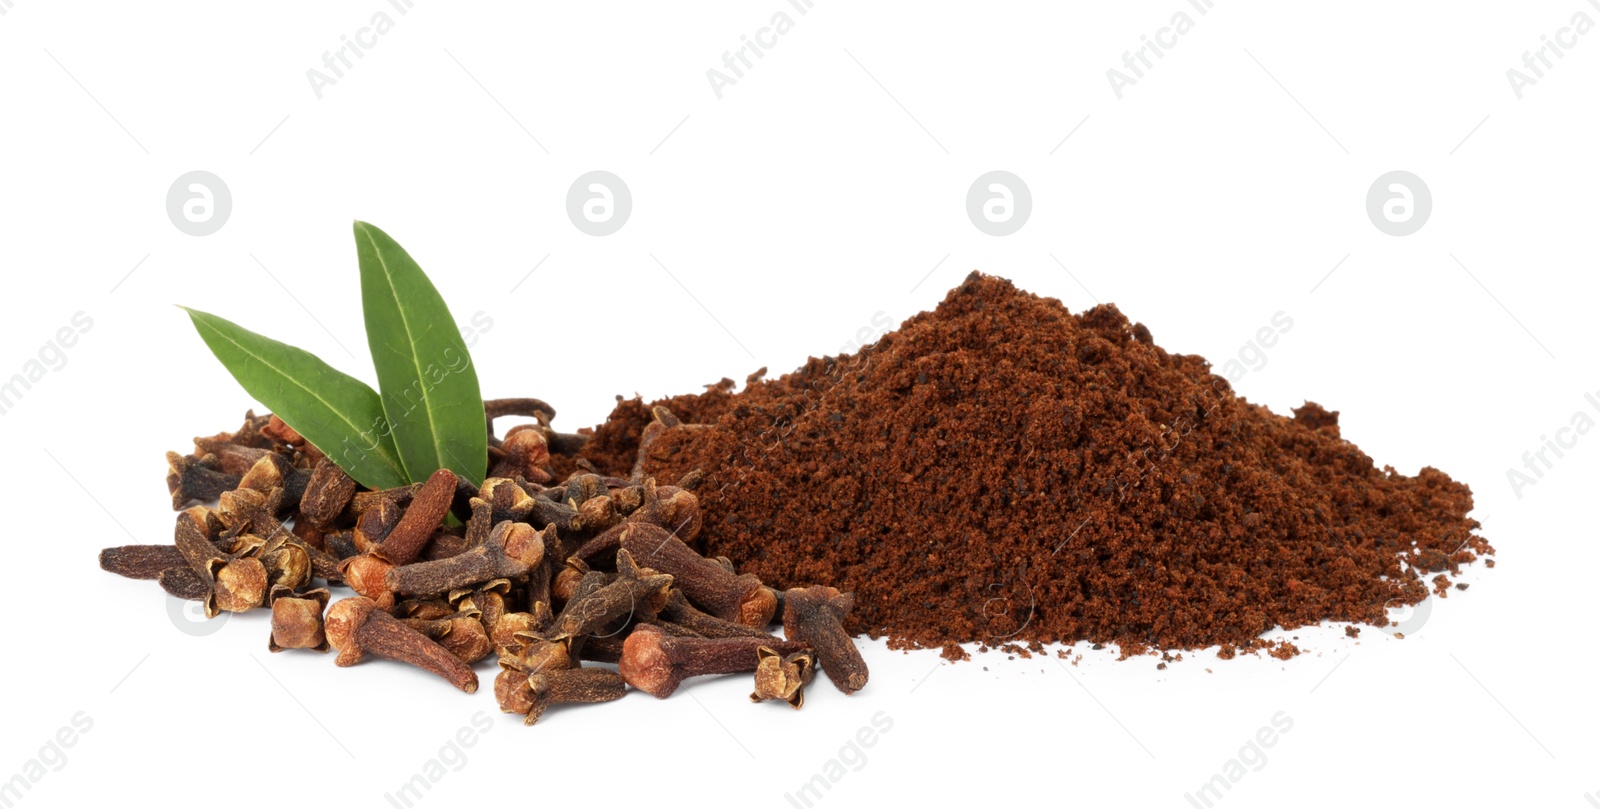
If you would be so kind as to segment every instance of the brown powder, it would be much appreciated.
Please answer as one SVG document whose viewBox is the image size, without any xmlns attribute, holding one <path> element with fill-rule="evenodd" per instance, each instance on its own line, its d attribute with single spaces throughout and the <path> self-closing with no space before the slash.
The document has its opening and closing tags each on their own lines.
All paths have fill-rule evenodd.
<svg viewBox="0 0 1600 809">
<path fill-rule="evenodd" d="M 742 393 L 727 379 L 701 393 L 662 400 L 689 426 L 671 429 L 651 447 L 647 471 L 666 481 L 700 468 L 704 551 L 726 556 L 778 588 L 823 582 L 857 593 L 852 630 L 888 637 L 895 648 L 944 647 L 950 657 L 964 657 L 956 642 L 1118 644 L 1124 653 L 1222 646 L 1223 656 L 1265 649 L 1282 658 L 1299 652 L 1293 644 L 1263 642 L 1260 634 L 1332 620 L 1386 625 L 1386 608 L 1419 602 L 1449 574 L 1493 548 L 1474 533 L 1471 490 L 1431 467 L 1411 478 L 1383 468 L 1340 437 L 1336 414 L 1309 402 L 1288 419 L 1237 397 L 1201 357 L 1168 353 L 1110 304 L 1073 316 L 1058 301 L 1021 292 L 1006 281 L 974 273 L 933 312 L 919 314 L 859 354 L 813 360 L 780 380 L 752 381 Z M 602 470 L 626 475 L 650 412 L 637 400 L 621 402 L 584 452 Z"/>
</svg>

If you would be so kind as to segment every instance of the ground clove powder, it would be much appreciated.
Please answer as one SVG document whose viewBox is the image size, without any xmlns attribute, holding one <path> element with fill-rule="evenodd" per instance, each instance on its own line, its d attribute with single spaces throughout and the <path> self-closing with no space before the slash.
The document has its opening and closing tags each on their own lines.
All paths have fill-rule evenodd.
<svg viewBox="0 0 1600 809">
<path fill-rule="evenodd" d="M 1203 358 L 1166 352 L 1110 304 L 1074 316 L 1057 300 L 1025 293 L 1004 280 L 974 273 L 939 305 L 855 354 L 814 360 L 778 380 L 752 379 L 742 392 L 728 379 L 699 393 L 662 400 L 683 422 L 648 447 L 646 471 L 664 481 L 702 469 L 703 551 L 730 558 L 778 589 L 825 581 L 857 594 L 850 630 L 888 637 L 895 648 L 943 647 L 951 658 L 964 656 L 956 642 L 1039 649 L 1042 642 L 1115 644 L 1128 655 L 1221 646 L 1222 656 L 1262 649 L 1284 658 L 1299 651 L 1291 644 L 1262 642 L 1261 633 L 1330 621 L 1387 625 L 1386 607 L 1417 603 L 1491 547 L 1475 533 L 1470 489 L 1431 467 L 1411 478 L 1383 468 L 1340 436 L 1336 413 L 1309 402 L 1286 418 L 1239 398 Z M 650 407 L 636 399 L 621 402 L 583 452 L 602 471 L 625 475 L 632 466 Z"/>
</svg>

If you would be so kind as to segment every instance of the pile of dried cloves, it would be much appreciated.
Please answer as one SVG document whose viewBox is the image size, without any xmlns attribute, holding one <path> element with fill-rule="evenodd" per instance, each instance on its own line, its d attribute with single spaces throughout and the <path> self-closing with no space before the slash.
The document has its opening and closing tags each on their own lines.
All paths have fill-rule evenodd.
<svg viewBox="0 0 1600 809">
<path fill-rule="evenodd" d="M 490 443 L 488 476 L 480 487 L 445 469 L 421 483 L 382 491 L 367 491 L 277 417 L 249 415 L 237 431 L 196 439 L 192 454 L 168 453 L 168 483 L 177 517 L 173 544 L 112 547 L 101 552 L 101 568 L 131 578 L 152 579 L 174 597 L 204 602 L 205 615 L 271 609 L 270 649 L 337 650 L 336 665 L 352 666 L 368 654 L 418 666 L 471 694 L 479 685 L 472 665 L 495 653 L 501 668 L 493 687 L 501 708 L 533 724 L 552 704 L 613 701 L 631 687 L 664 699 L 688 676 L 754 672 L 753 701 L 782 700 L 797 708 L 818 667 L 846 694 L 866 685 L 866 665 L 843 625 L 854 599 L 826 585 L 775 591 L 725 558 L 705 559 L 692 546 L 701 527 L 696 472 L 669 486 L 643 475 L 642 459 L 653 438 L 680 422 L 662 407 L 641 436 L 640 461 L 629 478 L 603 476 L 581 460 L 566 481 L 554 483 L 551 452 L 575 459 L 588 436 L 552 431 L 553 410 L 536 398 L 485 401 Z M 536 420 L 495 436 L 494 419 L 519 415 Z M 352 589 L 356 595 L 335 601 L 319 581 Z M 783 639 L 766 631 L 778 619 L 783 625 Z"/>
</svg>

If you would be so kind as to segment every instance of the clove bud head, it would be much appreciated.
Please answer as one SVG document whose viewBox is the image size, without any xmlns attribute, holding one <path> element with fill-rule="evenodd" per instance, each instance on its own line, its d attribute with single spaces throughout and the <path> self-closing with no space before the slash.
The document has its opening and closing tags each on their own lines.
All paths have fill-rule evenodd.
<svg viewBox="0 0 1600 809">
<path fill-rule="evenodd" d="M 758 663 L 755 675 L 755 690 L 750 696 L 751 701 L 782 700 L 798 711 L 803 705 L 803 687 L 813 680 L 815 669 L 815 660 L 811 651 L 803 651 L 785 656 L 768 647 L 761 647 L 758 651 Z"/>
<path fill-rule="evenodd" d="M 271 594 L 272 623 L 268 649 L 274 653 L 287 649 L 310 649 L 325 653 L 329 648 L 323 621 L 323 613 L 330 599 L 330 592 L 325 589 L 315 589 L 299 595 L 290 588 L 280 585 L 273 588 Z"/>
<path fill-rule="evenodd" d="M 325 627 L 326 636 L 332 647 L 340 652 L 337 664 L 341 666 L 354 665 L 362 656 L 362 651 L 357 644 L 355 637 L 358 629 L 363 626 L 373 610 L 377 608 L 377 603 L 368 598 L 358 596 L 344 599 L 334 603 L 327 612 Z"/>
<path fill-rule="evenodd" d="M 494 691 L 497 702 L 503 712 L 525 716 L 529 715 L 533 709 L 533 693 L 528 687 L 528 672 L 510 668 L 503 668 L 496 677 L 494 684 Z"/>
<path fill-rule="evenodd" d="M 492 471 L 492 477 L 510 478 L 520 476 L 533 483 L 542 484 L 551 480 L 551 476 L 544 468 L 549 462 L 548 442 L 542 431 L 535 425 L 522 425 L 510 430 L 501 445 L 507 456 Z"/>
<path fill-rule="evenodd" d="M 236 612 L 245 612 L 264 605 L 268 584 L 267 571 L 259 559 L 252 557 L 243 557 L 230 560 L 214 560 L 212 572 L 214 579 L 213 591 L 207 605 L 209 614 L 214 615 L 217 611 Z"/>
<path fill-rule="evenodd" d="M 361 555 L 344 560 L 339 568 L 346 584 L 362 596 L 373 600 L 381 606 L 389 606 L 393 604 L 394 595 L 387 583 L 387 575 L 395 567 L 390 563 L 373 555 Z"/>
</svg>

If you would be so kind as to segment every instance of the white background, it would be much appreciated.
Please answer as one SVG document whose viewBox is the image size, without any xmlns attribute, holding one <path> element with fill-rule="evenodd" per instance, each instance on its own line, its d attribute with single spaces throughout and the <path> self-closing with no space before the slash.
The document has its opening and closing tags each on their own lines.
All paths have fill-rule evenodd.
<svg viewBox="0 0 1600 809">
<path fill-rule="evenodd" d="M 1600 436 L 1585 436 L 1518 498 L 1505 474 L 1578 412 L 1600 385 L 1595 367 L 1595 105 L 1600 33 L 1584 35 L 1519 101 L 1505 74 L 1580 11 L 1600 20 L 1587 0 L 1519 3 L 1488 14 L 1447 3 L 1277 4 L 1220 0 L 1202 17 L 1185 0 L 1089 7 L 900 5 L 869 9 L 821 0 L 802 17 L 783 1 L 559 8 L 419 1 L 319 100 L 305 74 L 388 2 L 66 3 L 0 1 L 0 262 L 6 281 L 0 377 L 16 373 L 80 310 L 94 325 L 0 421 L 8 518 L 0 589 L 9 623 L 0 780 L 52 761 L 22 805 L 81 805 L 93 799 L 213 801 L 381 806 L 482 711 L 491 720 L 420 805 L 588 798 L 781 806 L 881 712 L 893 727 L 847 766 L 818 805 L 968 801 L 1181 807 L 1280 711 L 1294 723 L 1221 800 L 1221 806 L 1403 804 L 1584 806 L 1600 785 L 1593 725 L 1593 501 Z M 198 306 L 299 345 L 370 381 L 349 222 L 378 223 L 420 260 L 462 321 L 481 311 L 495 324 L 473 346 L 485 395 L 545 397 L 567 430 L 601 421 L 618 393 L 654 397 L 840 350 L 881 311 L 898 324 L 979 268 L 1079 310 L 1112 300 L 1168 348 L 1226 363 L 1280 310 L 1295 323 L 1236 390 L 1282 414 L 1308 398 L 1342 412 L 1343 435 L 1403 474 L 1431 464 L 1470 484 L 1500 564 L 1435 606 L 1425 628 L 1400 641 L 1369 628 L 1351 642 L 1338 626 L 1292 632 L 1310 652 L 1287 662 L 1196 653 L 1170 668 L 1080 646 L 1081 665 L 991 653 L 958 665 L 864 641 L 873 681 L 849 699 L 819 680 L 802 711 L 746 703 L 747 677 L 695 683 L 663 703 L 636 693 L 616 704 L 552 712 L 533 729 L 418 672 L 377 661 L 344 671 L 315 653 L 267 654 L 265 613 L 234 617 L 206 637 L 151 583 L 119 580 L 94 567 L 101 546 L 171 539 L 162 453 L 236 424 L 249 402 L 171 304 Z M 1035 201 L 1029 222 L 1007 238 L 980 234 L 963 210 L 969 184 L 995 168 L 1022 176 Z M 221 176 L 234 198 L 230 220 L 214 236 L 186 236 L 167 219 L 164 197 L 176 177 L 196 168 Z M 1401 168 L 1432 188 L 1433 215 L 1416 235 L 1388 237 L 1367 220 L 1364 198 L 1375 177 Z M 563 207 L 574 178 L 600 168 L 628 183 L 635 208 L 616 235 L 580 234 Z M 1105 73 L 1183 9 L 1195 26 L 1119 101 Z M 705 74 L 782 9 L 795 24 L 719 101 Z M 61 757 L 46 745 L 80 711 L 93 724 Z"/>
</svg>

